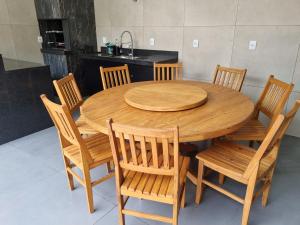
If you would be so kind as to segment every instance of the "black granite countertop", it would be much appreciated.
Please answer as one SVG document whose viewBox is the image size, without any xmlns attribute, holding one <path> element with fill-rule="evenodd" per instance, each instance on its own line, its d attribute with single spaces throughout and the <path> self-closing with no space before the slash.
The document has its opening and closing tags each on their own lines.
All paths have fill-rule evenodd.
<svg viewBox="0 0 300 225">
<path fill-rule="evenodd" d="M 87 59 L 97 59 L 113 61 L 117 62 L 134 64 L 143 65 L 153 65 L 154 62 L 159 63 L 167 62 L 177 60 L 178 58 L 178 52 L 174 51 L 167 51 L 151 50 L 135 49 L 134 52 L 134 56 L 133 60 L 129 55 L 128 57 L 129 50 L 124 51 L 124 54 L 119 56 L 111 56 L 105 53 L 105 50 L 102 49 L 102 52 L 94 53 L 84 54 L 80 57 Z"/>
<path fill-rule="evenodd" d="M 30 62 L 26 61 L 11 59 L 7 58 L 3 58 L 3 62 L 4 68 L 5 71 L 9 71 L 23 69 L 29 68 L 38 67 L 44 66 L 44 64 Z"/>
</svg>

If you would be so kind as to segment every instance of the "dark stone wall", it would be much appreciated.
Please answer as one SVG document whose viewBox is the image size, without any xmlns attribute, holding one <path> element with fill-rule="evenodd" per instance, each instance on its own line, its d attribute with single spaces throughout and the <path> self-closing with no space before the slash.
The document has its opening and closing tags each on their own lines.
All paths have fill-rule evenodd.
<svg viewBox="0 0 300 225">
<path fill-rule="evenodd" d="M 65 0 L 61 6 L 63 16 L 68 19 L 69 23 L 69 29 L 71 42 L 71 46 L 72 50 L 85 50 L 88 48 L 89 52 L 98 50 L 97 49 L 96 32 L 95 18 L 94 5 L 94 0 Z"/>
<path fill-rule="evenodd" d="M 64 75 L 68 74 L 68 69 L 67 55 L 63 54 L 43 53 L 44 63 L 50 66 L 51 75 L 52 79 L 59 79 Z"/>
<path fill-rule="evenodd" d="M 36 11 L 38 19 L 67 19 L 68 21 L 69 30 L 71 42 L 71 50 L 85 50 L 88 46 L 90 51 L 97 51 L 96 32 L 95 17 L 94 4 L 94 0 L 35 0 Z"/>
<path fill-rule="evenodd" d="M 68 56 L 64 57 L 64 58 L 60 55 L 62 53 L 47 53 L 44 57 L 46 65 L 47 64 L 56 62 L 60 62 L 64 59 L 68 61 L 65 65 L 68 67 L 63 71 L 61 67 L 62 64 L 50 64 L 52 77 L 62 77 L 64 74 L 59 75 L 61 76 L 56 75 L 58 71 L 68 72 L 72 72 L 76 74 L 78 73 L 79 63 L 79 55 L 83 53 L 97 52 L 96 30 L 95 19 L 94 4 L 94 0 L 35 0 L 36 10 L 38 19 L 66 19 L 66 24 L 63 28 L 68 30 L 65 34 L 65 40 L 68 40 L 69 51 Z M 53 59 L 57 56 L 57 60 Z M 50 54 L 54 54 L 51 57 Z"/>
<path fill-rule="evenodd" d="M 63 18 L 63 16 L 61 8 L 62 2 L 65 0 L 35 0 L 35 2 L 37 17 L 39 19 L 56 19 Z"/>
</svg>

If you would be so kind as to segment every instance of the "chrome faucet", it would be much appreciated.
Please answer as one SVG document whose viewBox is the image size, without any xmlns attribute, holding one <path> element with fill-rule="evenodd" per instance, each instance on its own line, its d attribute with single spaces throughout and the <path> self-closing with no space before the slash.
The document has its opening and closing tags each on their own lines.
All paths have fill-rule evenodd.
<svg viewBox="0 0 300 225">
<path fill-rule="evenodd" d="M 132 35 L 130 31 L 123 31 L 120 38 L 120 48 L 122 48 L 122 44 L 126 44 L 130 43 L 131 50 L 131 54 L 128 55 L 131 56 L 132 60 L 134 58 L 133 49 L 133 40 Z M 130 37 L 130 42 L 126 43 L 123 43 L 123 40 L 122 40 L 125 33 L 128 33 Z"/>
</svg>

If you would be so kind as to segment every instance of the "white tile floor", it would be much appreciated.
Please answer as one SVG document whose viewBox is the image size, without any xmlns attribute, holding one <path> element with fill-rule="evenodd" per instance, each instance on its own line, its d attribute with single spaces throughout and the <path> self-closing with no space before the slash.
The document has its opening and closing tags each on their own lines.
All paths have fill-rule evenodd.
<svg viewBox="0 0 300 225">
<path fill-rule="evenodd" d="M 87 210 L 87 205 L 84 190 L 80 185 L 76 184 L 76 188 L 72 193 L 68 188 L 58 140 L 54 127 L 42 131 L 0 146 L 0 224 L 7 225 L 80 225 L 94 224 L 99 225 L 118 225 L 117 210 L 116 205 L 114 179 L 108 181 L 95 187 L 94 192 L 95 213 L 89 214 Z M 296 225 L 300 224 L 300 139 L 288 136 L 283 141 L 277 168 L 273 182 L 269 204 L 264 210 L 258 200 L 254 203 L 251 212 L 249 224 Z M 206 189 L 202 203 L 198 207 L 194 203 L 194 187 L 189 183 L 187 193 L 187 207 L 180 211 L 179 225 L 236 225 L 240 224 L 242 209 L 241 205 L 210 189 Z M 170 216 L 171 210 L 170 206 L 134 199 L 128 201 L 128 207 L 152 213 L 159 213 Z M 144 225 L 161 224 L 153 221 L 139 219 L 132 217 L 126 217 L 126 225 Z M 242 194 L 243 186 L 228 180 L 224 183 L 228 188 L 238 194 Z M 92 176 L 97 177 L 105 172 L 105 168 L 100 168 L 92 171 Z"/>
</svg>

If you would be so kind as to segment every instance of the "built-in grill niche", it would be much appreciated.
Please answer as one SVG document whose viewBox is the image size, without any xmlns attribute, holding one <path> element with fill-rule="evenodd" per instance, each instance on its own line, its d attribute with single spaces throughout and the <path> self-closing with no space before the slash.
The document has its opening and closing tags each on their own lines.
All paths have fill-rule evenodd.
<svg viewBox="0 0 300 225">
<path fill-rule="evenodd" d="M 80 64 L 80 56 L 85 53 L 97 51 L 97 45 L 95 19 L 94 6 L 94 0 L 34 0 L 35 4 L 37 18 L 39 22 L 40 34 L 43 38 L 43 42 L 41 52 L 42 52 L 45 64 L 50 65 L 52 79 L 59 79 L 71 72 L 75 74 L 75 77 L 79 86 L 83 83 L 81 75 Z"/>
<path fill-rule="evenodd" d="M 39 22 L 40 32 L 43 38 L 43 49 L 67 49 L 67 50 L 71 48 L 70 44 L 68 20 L 66 19 L 39 19 Z"/>
</svg>

